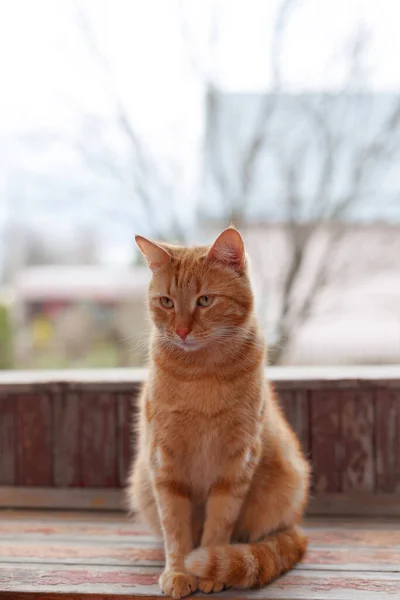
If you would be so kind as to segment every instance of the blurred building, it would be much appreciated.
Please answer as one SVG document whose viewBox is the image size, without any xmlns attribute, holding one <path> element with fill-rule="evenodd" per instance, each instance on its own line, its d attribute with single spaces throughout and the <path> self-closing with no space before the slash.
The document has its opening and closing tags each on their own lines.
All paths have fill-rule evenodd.
<svg viewBox="0 0 400 600">
<path fill-rule="evenodd" d="M 400 225 L 381 224 L 342 224 L 343 238 L 332 259 L 332 265 L 326 264 L 328 281 L 319 292 L 310 315 L 300 326 L 286 348 L 284 359 L 285 364 L 301 365 L 332 364 L 400 364 Z M 284 225 L 253 224 L 242 228 L 251 263 L 259 316 L 272 341 L 282 296 L 282 276 L 287 267 L 288 253 L 286 229 Z M 305 269 L 299 275 L 291 302 L 295 305 L 297 297 L 302 297 L 313 282 L 313 275 L 317 262 L 324 252 L 326 238 L 332 225 L 325 225 L 313 239 Z"/>
<path fill-rule="evenodd" d="M 203 230 L 215 234 L 233 220 L 244 234 L 254 273 L 259 313 L 271 344 L 279 339 L 279 327 L 282 305 L 287 302 L 289 315 L 293 315 L 290 340 L 279 341 L 284 348 L 283 362 L 291 364 L 329 364 L 399 362 L 400 358 L 400 118 L 400 95 L 362 92 L 350 90 L 339 93 L 273 94 L 249 93 L 228 93 L 210 90 L 207 99 L 203 192 L 199 218 Z M 301 301 L 319 278 L 306 317 L 296 318 L 296 305 L 301 314 Z M 322 273 L 314 276 L 322 263 Z"/>
<path fill-rule="evenodd" d="M 145 303 L 149 274 L 148 269 L 139 267 L 126 270 L 118 270 L 95 266 L 66 267 L 62 266 L 44 266 L 25 269 L 17 275 L 14 285 L 13 315 L 15 336 L 14 351 L 16 368 L 94 367 L 131 366 L 143 364 L 146 356 L 148 332 Z"/>
</svg>

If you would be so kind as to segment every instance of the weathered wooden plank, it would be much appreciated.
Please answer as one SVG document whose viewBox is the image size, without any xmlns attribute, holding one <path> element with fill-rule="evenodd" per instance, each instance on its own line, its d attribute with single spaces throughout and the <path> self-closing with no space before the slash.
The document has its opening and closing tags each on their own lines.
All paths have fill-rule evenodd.
<svg viewBox="0 0 400 600">
<path fill-rule="evenodd" d="M 11 396 L 0 397 L 0 485 L 10 485 L 15 483 L 16 479 L 16 453 L 17 449 L 16 430 L 16 405 L 15 398 Z"/>
<path fill-rule="evenodd" d="M 32 541 L 28 543 L 24 541 L 13 542 L 9 540 L 2 540 L 0 547 L 0 564 L 6 563 L 21 564 L 38 562 L 52 564 L 109 565 L 130 566 L 135 565 L 160 567 L 165 563 L 164 551 L 161 545 L 157 547 L 150 545 L 132 546 L 128 541 L 123 544 L 116 544 L 109 541 L 98 544 L 83 543 L 68 541 L 57 542 L 53 540 Z"/>
<path fill-rule="evenodd" d="M 72 593 L 81 593 L 85 592 L 109 594 L 130 593 L 134 595 L 153 595 L 161 596 L 157 582 L 161 569 L 150 567 L 106 567 L 90 565 L 38 565 L 28 564 L 24 566 L 0 563 L 0 591 L 39 592 L 45 594 L 49 592 Z"/>
<path fill-rule="evenodd" d="M 347 516 L 336 516 L 334 520 L 329 516 L 307 516 L 304 521 L 308 530 L 335 529 L 343 529 L 346 531 L 365 531 L 370 532 L 378 530 L 381 531 L 397 532 L 398 528 L 400 533 L 400 522 L 399 517 L 391 517 L 386 515 L 383 511 L 379 516 Z M 63 518 L 68 518 L 69 512 L 61 513 L 67 515 Z M 119 513 L 114 513 L 114 517 L 117 519 Z"/>
<path fill-rule="evenodd" d="M 354 561 L 358 556 L 358 549 L 375 548 L 387 549 L 392 552 L 400 550 L 400 537 L 399 520 L 391 524 L 392 529 L 370 529 L 368 525 L 365 525 L 366 528 L 355 529 L 345 525 L 337 526 L 328 526 L 315 529 L 311 528 L 307 528 L 307 532 L 309 536 L 311 547 L 314 548 L 322 547 L 327 548 L 350 548 L 352 552 L 357 552 L 357 557 L 353 556 Z"/>
<path fill-rule="evenodd" d="M 104 511 L 93 512 L 70 510 L 50 510 L 24 509 L 18 510 L 0 509 L 0 525 L 13 527 L 15 523 L 29 527 L 46 523 L 68 528 L 75 522 L 79 528 L 88 526 L 104 528 L 107 532 L 116 529 L 123 532 L 127 530 L 137 533 L 145 528 L 139 519 L 131 518 L 126 512 L 118 511 L 114 512 Z M 344 529 L 346 531 L 388 531 L 400 535 L 399 518 L 388 518 L 384 513 L 379 517 L 338 517 L 334 518 L 319 516 L 313 516 L 305 519 L 306 528 L 311 531 Z"/>
<path fill-rule="evenodd" d="M 54 427 L 54 485 L 62 487 L 79 486 L 80 482 L 80 456 L 79 452 L 80 444 L 80 440 L 79 405 L 80 399 L 78 395 L 73 393 L 65 393 L 60 392 L 52 398 Z"/>
<path fill-rule="evenodd" d="M 298 567 L 299 569 L 320 570 L 328 570 L 333 569 L 343 571 L 364 572 L 393 572 L 400 573 L 400 550 L 395 551 L 382 548 L 364 548 L 360 547 L 352 548 L 343 548 L 339 547 L 327 548 L 315 548 L 311 546 L 308 550 L 304 559 Z"/>
<path fill-rule="evenodd" d="M 377 491 L 391 493 L 396 492 L 400 492 L 400 388 L 396 390 L 392 388 L 385 387 L 378 390 L 376 394 L 376 420 L 375 425 L 376 445 Z"/>
<path fill-rule="evenodd" d="M 21 395 L 16 398 L 17 405 L 17 428 L 18 448 L 17 471 L 17 481 L 19 485 L 34 486 L 51 486 L 53 482 L 52 445 L 52 428 L 51 399 L 46 395 L 31 395 Z"/>
<path fill-rule="evenodd" d="M 69 509 L 120 511 L 126 508 L 122 490 L 118 488 L 46 488 L 22 486 L 0 486 L 0 508 L 4 508 Z M 345 493 L 319 493 L 311 498 L 307 511 L 307 515 L 364 516 L 378 516 L 395 517 L 400 516 L 400 494 L 375 494 L 366 492 L 361 494 Z"/>
<path fill-rule="evenodd" d="M 53 393 L 63 387 L 65 391 L 70 391 L 74 393 L 85 392 L 102 392 L 117 391 L 121 393 L 134 391 L 147 377 L 147 369 L 137 368 L 96 369 L 68 369 L 62 370 L 0 371 L 0 395 L 32 393 L 32 387 L 36 393 Z"/>
<path fill-rule="evenodd" d="M 6 539 L 0 544 L 0 564 L 6 563 L 19 564 L 36 563 L 80 565 L 125 566 L 149 566 L 160 567 L 164 565 L 165 560 L 164 551 L 161 545 L 157 547 L 145 544 L 133 547 L 128 540 L 123 544 L 108 540 L 100 544 L 74 542 L 70 541 L 38 540 L 28 542 L 24 540 L 11 541 Z M 400 573 L 400 549 L 394 550 L 390 548 L 378 547 L 364 548 L 360 546 L 345 548 L 337 546 L 319 548 L 311 545 L 304 559 L 298 568 L 312 570 L 329 570 L 333 569 L 345 571 L 392 572 Z"/>
<path fill-rule="evenodd" d="M 162 545 L 149 536 L 139 535 L 140 525 L 130 523 L 121 516 L 114 515 L 109 523 L 104 523 L 104 514 L 90 514 L 90 522 L 85 522 L 82 513 L 42 515 L 35 525 L 34 514 L 14 513 L 11 521 L 0 513 L 0 598 L 56 598 L 58 594 L 65 594 L 64 599 L 127 597 L 133 598 L 144 597 L 154 599 L 161 596 L 156 582 L 163 563 Z M 400 532 L 399 521 L 365 520 L 313 520 L 306 524 L 311 544 L 304 560 L 297 568 L 265 588 L 254 592 L 229 590 L 222 595 L 227 598 L 252 598 L 269 600 L 372 600 L 378 595 L 385 600 L 397 597 L 400 593 Z M 14 537 L 10 531 L 14 526 Z"/>
<path fill-rule="evenodd" d="M 336 492 L 340 491 L 340 478 L 343 447 L 342 443 L 341 432 L 340 405 L 338 393 L 332 390 L 323 392 L 319 391 L 311 392 L 311 443 L 313 486 L 316 494 L 324 492 Z"/>
<path fill-rule="evenodd" d="M 15 508 L 81 509 L 108 510 L 122 510 L 124 506 L 122 490 L 109 488 L 70 488 L 15 486 L 0 486 L 0 507 Z"/>
<path fill-rule="evenodd" d="M 29 592 L 40 593 L 57 593 L 76 594 L 90 593 L 100 595 L 100 599 L 112 594 L 118 595 L 129 594 L 134 597 L 162 597 L 157 582 L 161 570 L 150 567 L 115 567 L 93 566 L 45 565 L 9 565 L 1 564 L 0 569 L 0 589 L 4 592 L 12 592 L 21 594 Z M 347 600 L 375 600 L 378 592 L 381 600 L 391 600 L 400 593 L 400 573 L 384 573 L 317 571 L 304 569 L 291 571 L 268 586 L 259 590 L 230 590 L 222 596 L 228 598 L 256 598 L 272 600 Z"/>
<path fill-rule="evenodd" d="M 22 541 L 33 536 L 36 541 L 42 541 L 49 542 L 58 541 L 79 543 L 91 539 L 97 544 L 101 541 L 107 540 L 107 543 L 115 543 L 128 544 L 133 546 L 143 544 L 157 544 L 159 539 L 151 535 L 147 528 L 135 526 L 123 522 L 119 523 L 114 527 L 102 525 L 95 522 L 91 524 L 80 521 L 71 520 L 68 525 L 66 523 L 39 521 L 19 522 L 14 521 L 10 524 L 5 522 L 0 522 L 0 540 Z"/>
<path fill-rule="evenodd" d="M 278 396 L 286 417 L 290 425 L 297 435 L 301 444 L 304 453 L 307 457 L 310 453 L 309 434 L 309 412 L 308 393 L 305 391 L 290 391 L 286 390 L 281 392 Z"/>
<path fill-rule="evenodd" d="M 294 392 L 291 390 L 283 390 L 277 395 L 279 403 L 283 410 L 285 416 L 288 422 L 295 431 L 295 424 L 296 426 L 294 411 L 294 403 L 293 398 Z"/>
<path fill-rule="evenodd" d="M 80 451 L 81 473 L 81 485 L 85 487 L 118 487 L 117 430 L 117 417 L 116 396 L 110 393 L 102 394 L 86 394 L 81 396 L 80 401 L 81 427 Z"/>
<path fill-rule="evenodd" d="M 155 548 L 151 546 L 132 547 L 128 544 L 122 545 L 106 543 L 99 546 L 85 543 L 79 544 L 63 543 L 57 543 L 53 541 L 51 545 L 42 542 L 34 543 L 4 543 L 0 549 L 0 563 L 18 563 L 39 562 L 51 564 L 62 564 L 109 565 L 130 566 L 134 565 L 141 566 L 147 566 L 151 565 L 155 567 L 164 566 L 164 552 L 162 547 Z"/>
<path fill-rule="evenodd" d="M 112 527 L 114 523 L 124 523 L 129 526 L 136 523 L 130 519 L 126 521 L 126 513 L 119 511 L 100 511 L 89 513 L 85 511 L 68 510 L 56 509 L 58 510 L 35 509 L 37 508 L 29 509 L 26 508 L 22 509 L 0 509 L 0 522 L 7 521 L 7 522 L 18 521 L 29 523 L 30 522 L 43 522 L 66 523 L 72 521 L 84 521 L 90 523 L 100 523 Z M 313 523 L 318 523 L 322 520 L 319 518 L 312 518 Z M 357 520 L 357 523 L 361 521 Z"/>
<path fill-rule="evenodd" d="M 27 384 L 28 378 L 9 397 L 0 386 L 0 451 L 5 439 L 9 448 L 0 462 L 0 506 L 28 506 L 45 507 L 54 505 L 60 507 L 120 509 L 122 495 L 117 490 L 124 482 L 129 463 L 129 429 L 126 416 L 128 391 L 140 385 L 124 372 L 121 387 L 115 374 L 111 377 L 105 376 L 107 393 L 97 395 L 94 390 L 104 390 L 102 379 L 96 382 L 94 373 L 88 381 L 85 374 L 71 381 L 54 378 L 51 382 L 37 381 L 37 385 L 26 389 L 36 389 L 41 393 L 18 394 Z M 362 380 L 356 379 L 350 387 L 345 377 L 334 379 L 329 372 L 318 390 L 308 373 L 301 381 L 299 389 L 286 371 L 280 372 L 278 388 L 283 384 L 283 403 L 291 423 L 305 445 L 310 436 L 314 459 L 313 469 L 316 485 L 308 514 L 384 514 L 398 515 L 400 511 L 400 412 L 399 408 L 400 380 L 371 377 Z M 1 409 L 10 398 L 15 405 L 16 428 L 7 426 L 7 411 Z M 70 496 L 63 486 L 89 485 L 96 489 Z M 63 390 L 66 385 L 69 396 L 76 398 L 75 409 L 63 404 Z M 103 424 L 111 442 L 101 442 L 101 427 L 92 427 L 94 418 Z M 310 399 L 312 432 L 307 430 L 307 394 Z M 60 486 L 61 494 L 53 496 L 48 492 L 53 484 Z M 85 422 L 85 441 L 76 429 Z M 20 411 L 20 400 L 29 410 Z M 108 398 L 108 409 L 104 409 L 104 398 Z M 10 486 L 16 483 L 21 486 L 10 491 Z M 114 402 L 116 407 L 115 414 L 109 408 Z M 49 415 L 43 420 L 43 414 L 37 419 L 37 412 Z M 86 450 L 85 443 L 91 445 L 92 452 Z M 81 409 L 84 414 L 75 416 Z M 14 460 L 14 469 L 9 467 Z"/>
<path fill-rule="evenodd" d="M 48 543 L 60 541 L 67 543 L 80 543 L 91 540 L 98 546 L 101 540 L 111 545 L 120 544 L 136 547 L 144 544 L 156 546 L 160 543 L 141 523 L 132 523 L 125 514 L 97 512 L 92 514 L 76 512 L 61 513 L 56 511 L 29 513 L 29 519 L 25 512 L 2 510 L 0 514 L 0 539 L 20 542 L 30 538 Z M 305 525 L 312 547 L 335 548 L 353 547 L 364 548 L 371 547 L 400 550 L 400 519 L 346 519 L 313 518 L 306 520 Z"/>
<path fill-rule="evenodd" d="M 136 598 L 131 594 L 118 594 L 118 597 L 114 594 L 101 594 L 87 592 L 79 593 L 74 592 L 68 593 L 47 592 L 44 597 L 42 592 L 2 592 L 0 589 L 0 596 L 2 600 L 133 600 Z M 155 600 L 156 597 L 148 595 L 147 600 Z"/>
<path fill-rule="evenodd" d="M 387 517 L 395 517 L 400 516 L 400 494 L 396 493 L 390 494 L 362 492 L 354 493 L 346 492 L 348 493 L 319 493 L 312 497 L 307 508 L 307 515 L 314 515 L 363 516 L 373 516 L 378 517 L 384 515 Z"/>
<path fill-rule="evenodd" d="M 346 492 L 359 491 L 373 492 L 375 485 L 374 438 L 374 413 L 373 408 L 374 396 L 370 390 L 362 391 L 343 391 L 340 396 L 342 415 L 342 432 L 343 459 L 341 472 L 342 482 L 341 489 Z"/>
<path fill-rule="evenodd" d="M 120 368 L 118 369 L 102 369 L 34 371 L 0 371 L 0 395 L 32 393 L 33 388 L 39 393 L 52 393 L 51 390 L 60 385 L 73 392 L 99 392 L 116 391 L 120 393 L 131 393 L 146 379 L 148 373 L 147 369 L 141 369 Z M 400 367 L 396 365 L 369 366 L 363 366 L 269 367 L 265 370 L 269 378 L 275 382 L 278 392 L 284 390 L 308 390 L 357 389 L 388 386 L 398 390 L 400 377 Z"/>
<path fill-rule="evenodd" d="M 118 455 L 118 477 L 119 485 L 123 487 L 125 486 L 129 470 L 130 463 L 132 459 L 133 441 L 133 407 L 132 396 L 130 394 L 118 396 L 118 431 L 117 435 Z"/>
</svg>

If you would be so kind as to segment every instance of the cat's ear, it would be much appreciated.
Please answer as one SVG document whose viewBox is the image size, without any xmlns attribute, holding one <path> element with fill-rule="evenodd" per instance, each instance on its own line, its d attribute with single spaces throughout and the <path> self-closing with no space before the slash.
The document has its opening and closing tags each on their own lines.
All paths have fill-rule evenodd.
<svg viewBox="0 0 400 600">
<path fill-rule="evenodd" d="M 137 244 L 142 253 L 146 259 L 149 267 L 153 270 L 157 270 L 168 263 L 171 257 L 167 251 L 157 244 L 139 235 L 136 235 L 135 238 Z"/>
<path fill-rule="evenodd" d="M 239 232 L 232 227 L 230 227 L 222 232 L 211 247 L 208 253 L 208 257 L 227 265 L 238 271 L 243 269 L 245 261 L 245 250 L 243 240 Z"/>
</svg>

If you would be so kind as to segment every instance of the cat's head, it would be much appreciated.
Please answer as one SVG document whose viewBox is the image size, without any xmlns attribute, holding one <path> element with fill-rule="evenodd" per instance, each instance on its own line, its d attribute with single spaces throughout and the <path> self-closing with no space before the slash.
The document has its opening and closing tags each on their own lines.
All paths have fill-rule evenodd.
<svg viewBox="0 0 400 600">
<path fill-rule="evenodd" d="M 152 272 L 152 277 L 149 287 L 149 306 L 152 320 L 159 333 L 159 338 L 167 344 L 185 351 L 196 351 L 207 347 L 212 344 L 222 345 L 231 341 L 236 334 L 240 334 L 253 311 L 253 297 L 247 270 L 245 249 L 242 238 L 238 231 L 231 227 L 222 232 L 211 247 L 199 246 L 190 248 L 157 243 L 136 235 L 136 241 Z"/>
</svg>

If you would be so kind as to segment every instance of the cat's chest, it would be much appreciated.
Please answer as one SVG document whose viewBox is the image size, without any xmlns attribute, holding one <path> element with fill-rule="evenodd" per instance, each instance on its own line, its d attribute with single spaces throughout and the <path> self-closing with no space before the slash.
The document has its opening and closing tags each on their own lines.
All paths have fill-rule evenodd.
<svg viewBox="0 0 400 600">
<path fill-rule="evenodd" d="M 216 454 L 222 457 L 226 448 L 227 437 L 230 435 L 228 419 L 230 421 L 232 417 L 224 419 L 224 415 L 216 415 L 212 416 L 201 414 L 190 409 L 188 410 L 165 411 L 159 420 L 157 428 L 158 430 L 158 439 L 162 438 L 162 443 L 170 447 L 171 453 L 178 459 L 183 462 L 192 462 L 196 460 L 211 459 Z"/>
<path fill-rule="evenodd" d="M 183 477 L 199 495 L 206 494 L 211 486 L 221 475 L 224 469 L 224 465 L 229 459 L 229 443 L 227 427 L 218 422 L 218 419 L 196 418 L 196 424 L 192 427 L 188 427 L 182 437 L 181 451 L 175 454 L 176 459 L 181 463 Z"/>
<path fill-rule="evenodd" d="M 214 382 L 206 386 L 205 381 L 184 383 L 171 389 L 160 380 L 153 389 L 154 421 L 154 446 L 164 448 L 176 471 L 199 495 L 206 494 L 210 487 L 219 477 L 223 476 L 232 458 L 256 432 L 256 420 L 252 415 L 252 409 L 245 393 L 234 386 L 219 386 Z"/>
<path fill-rule="evenodd" d="M 159 422 L 155 436 L 161 448 L 164 448 L 168 456 L 168 460 L 173 463 L 173 471 L 187 483 L 188 483 L 199 500 L 204 499 L 213 483 L 225 473 L 231 459 L 243 441 L 241 428 L 245 426 L 240 416 L 223 412 L 217 415 L 206 416 L 194 411 L 184 411 L 169 411 Z"/>
</svg>

